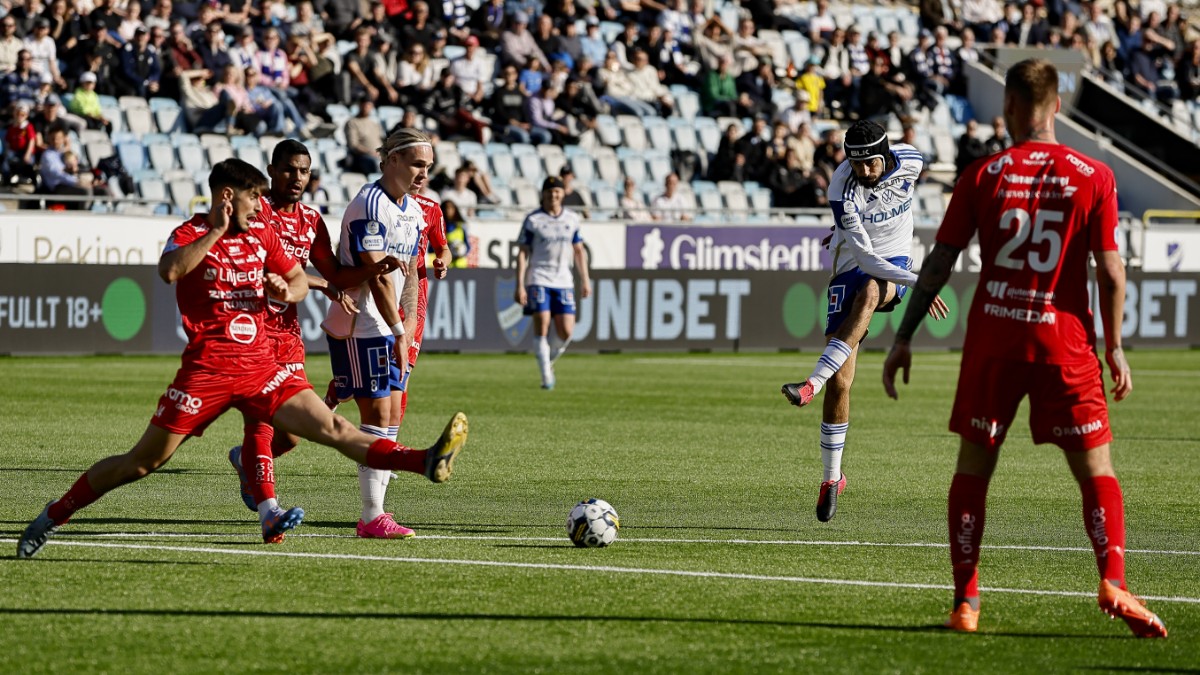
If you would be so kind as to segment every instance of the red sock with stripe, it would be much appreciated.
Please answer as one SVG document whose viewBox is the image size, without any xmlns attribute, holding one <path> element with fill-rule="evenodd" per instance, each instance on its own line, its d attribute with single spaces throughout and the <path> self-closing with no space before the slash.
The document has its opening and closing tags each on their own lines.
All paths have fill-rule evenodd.
<svg viewBox="0 0 1200 675">
<path fill-rule="evenodd" d="M 974 600 L 973 607 L 977 608 L 979 552 L 984 528 L 986 497 L 989 483 L 988 479 L 970 474 L 956 473 L 951 484 L 948 501 L 948 522 L 950 551 L 955 587 L 955 607 L 964 600 Z"/>
<path fill-rule="evenodd" d="M 243 471 L 249 484 L 249 491 L 257 504 L 276 497 L 275 490 L 275 479 L 273 469 L 273 455 L 271 447 L 274 433 L 273 427 L 268 423 L 257 421 L 245 423 L 241 459 Z"/>
<path fill-rule="evenodd" d="M 102 495 L 93 489 L 85 472 L 59 500 L 49 506 L 48 512 L 49 516 L 57 526 L 66 522 L 79 510 L 97 501 Z"/>
<path fill-rule="evenodd" d="M 1100 476 L 1081 482 L 1080 486 L 1083 499 L 1083 512 L 1086 530 L 1091 540 L 1101 578 L 1125 589 L 1125 533 L 1123 495 L 1116 476 Z"/>
<path fill-rule="evenodd" d="M 424 475 L 425 469 L 425 460 L 427 451 L 408 448 L 388 439 L 380 439 L 372 443 L 367 453 L 366 465 L 371 468 L 377 469 L 406 471 Z"/>
</svg>

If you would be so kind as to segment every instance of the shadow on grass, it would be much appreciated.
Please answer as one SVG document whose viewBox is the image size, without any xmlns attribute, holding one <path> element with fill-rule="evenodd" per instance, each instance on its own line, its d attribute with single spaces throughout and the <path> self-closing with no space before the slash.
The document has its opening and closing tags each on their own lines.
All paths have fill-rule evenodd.
<svg viewBox="0 0 1200 675">
<path fill-rule="evenodd" d="M 1165 668 L 1159 667 L 1141 667 L 1131 666 L 1127 667 L 1109 666 L 1079 666 L 1079 670 L 1090 671 L 1115 672 L 1159 673 L 1169 673 L 1187 675 L 1200 675 L 1200 669 Z"/>
<path fill-rule="evenodd" d="M 847 623 L 702 617 L 669 617 L 601 615 L 528 615 L 518 614 L 403 612 L 332 612 L 254 611 L 187 609 L 16 608 L 0 608 L 0 615 L 17 616 L 71 616 L 80 615 L 193 618 L 198 617 L 276 619 L 351 620 L 422 620 L 524 622 L 575 622 L 580 620 L 628 623 L 660 623 L 692 625 L 738 625 L 785 628 L 820 628 L 834 630 L 882 631 L 900 633 L 952 634 L 939 624 L 913 626 L 861 623 Z M 1137 639 L 1132 636 L 1050 633 L 1004 632 L 997 631 L 976 634 L 981 636 L 1046 639 Z M 1192 671 L 1161 671 L 1166 672 L 1196 672 Z"/>
</svg>

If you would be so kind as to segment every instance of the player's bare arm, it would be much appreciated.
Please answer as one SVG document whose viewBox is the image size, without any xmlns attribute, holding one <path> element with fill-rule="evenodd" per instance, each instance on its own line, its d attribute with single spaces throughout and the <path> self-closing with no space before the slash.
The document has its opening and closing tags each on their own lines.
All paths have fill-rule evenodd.
<svg viewBox="0 0 1200 675">
<path fill-rule="evenodd" d="M 405 355 L 401 363 L 406 362 L 409 348 L 415 335 L 420 318 L 418 310 L 420 285 L 413 279 L 405 284 L 400 297 L 399 302 L 404 318 L 405 335 L 396 343 L 403 346 L 403 351 L 397 353 Z M 409 262 L 409 269 L 416 269 L 418 258 L 414 255 Z"/>
<path fill-rule="evenodd" d="M 319 276 L 306 274 L 309 290 L 320 290 L 331 302 L 340 304 L 345 311 L 349 314 L 359 314 L 357 304 L 353 298 L 332 284 L 326 279 Z"/>
<path fill-rule="evenodd" d="M 231 201 L 225 200 L 209 217 L 210 229 L 200 238 L 186 245 L 164 252 L 158 264 L 159 277 L 169 284 L 174 283 L 197 267 L 212 247 L 228 230 L 233 218 L 233 206 Z"/>
<path fill-rule="evenodd" d="M 1120 401 L 1127 397 L 1132 391 L 1131 371 L 1122 348 L 1121 335 L 1125 299 L 1126 277 L 1124 264 L 1118 251 L 1099 251 L 1094 253 L 1097 262 L 1096 271 L 1098 285 L 1099 305 L 1104 333 L 1105 345 L 1105 359 L 1110 369 L 1114 385 L 1111 391 L 1115 401 Z"/>
<path fill-rule="evenodd" d="M 916 284 L 912 289 L 908 305 L 901 323 L 893 346 L 884 364 L 882 377 L 885 391 L 894 400 L 899 397 L 895 385 L 896 370 L 902 370 L 904 384 L 908 383 L 911 364 L 911 339 L 926 314 L 939 318 L 935 312 L 940 312 L 942 318 L 948 315 L 948 309 L 938 294 L 948 281 L 961 250 L 939 242 L 925 260 Z"/>
<path fill-rule="evenodd" d="M 444 279 L 448 273 L 449 266 L 452 260 L 452 254 L 450 248 L 446 246 L 431 245 L 431 249 L 435 256 L 433 263 L 433 268 L 435 279 Z"/>
<path fill-rule="evenodd" d="M 390 275 L 381 275 L 368 278 L 367 283 L 372 295 L 373 301 L 383 319 L 392 327 L 403 326 L 399 311 L 395 288 Z M 365 252 L 360 255 L 364 263 L 370 264 L 378 262 L 382 255 L 372 252 Z"/>
<path fill-rule="evenodd" d="M 291 303 L 298 303 L 307 296 L 309 288 L 307 277 L 299 263 L 295 265 L 282 275 L 268 271 L 264 276 L 264 288 L 270 296 L 282 302 Z"/>
<path fill-rule="evenodd" d="M 573 245 L 574 253 L 574 262 L 575 268 L 580 278 L 580 296 L 587 299 L 591 294 L 591 289 L 590 278 L 588 268 L 588 258 L 586 249 L 582 243 L 577 243 Z"/>
<path fill-rule="evenodd" d="M 525 286 L 525 277 L 528 266 L 529 257 L 531 254 L 531 249 L 526 246 L 519 246 L 517 254 L 516 281 L 516 285 L 514 293 L 514 301 L 518 304 L 524 306 L 527 302 L 527 292 Z"/>
</svg>

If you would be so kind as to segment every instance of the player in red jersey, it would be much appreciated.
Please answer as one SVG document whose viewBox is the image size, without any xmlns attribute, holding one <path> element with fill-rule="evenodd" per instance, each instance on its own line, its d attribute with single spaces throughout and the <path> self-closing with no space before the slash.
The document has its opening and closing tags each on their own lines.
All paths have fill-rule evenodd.
<svg viewBox="0 0 1200 675">
<path fill-rule="evenodd" d="M 956 471 L 949 492 L 948 523 L 955 592 L 948 628 L 970 632 L 977 630 L 979 611 L 978 565 L 988 487 L 1003 442 L 1022 399 L 1028 394 L 1033 442 L 1059 445 L 1082 492 L 1085 528 L 1091 540 L 1100 574 L 1099 605 L 1104 612 L 1123 619 L 1139 637 L 1167 637 L 1164 623 L 1128 592 L 1125 582 L 1124 500 L 1110 458 L 1111 432 L 1088 292 L 1089 253 L 1095 257 L 1100 308 L 1115 401 L 1123 400 L 1132 390 L 1130 370 L 1120 344 L 1126 273 L 1114 238 L 1118 224 L 1115 179 L 1109 167 L 1056 141 L 1054 119 L 1060 107 L 1057 70 L 1046 60 L 1030 59 L 1012 66 L 1006 74 L 1004 116 L 1015 143 L 1010 149 L 972 163 L 958 181 L 931 254 L 926 259 L 882 375 L 886 392 L 896 399 L 895 374 L 900 368 L 907 384 L 911 361 L 910 340 L 937 293 L 945 285 L 960 252 L 977 232 L 984 265 L 970 311 L 950 429 L 962 436 Z"/>
<path fill-rule="evenodd" d="M 344 419 L 331 413 L 305 380 L 279 366 L 265 336 L 264 321 L 266 295 L 284 302 L 296 303 L 309 292 L 302 268 L 286 253 L 273 229 L 254 222 L 267 179 L 251 165 L 233 158 L 215 165 L 208 180 L 217 209 L 194 217 L 174 230 L 159 261 L 159 274 L 166 283 L 177 283 L 177 300 L 188 339 L 180 368 L 139 441 L 127 453 L 102 459 L 85 472 L 61 498 L 50 502 L 25 530 L 17 546 L 18 558 L 33 557 L 71 516 L 111 490 L 144 477 L 163 465 L 189 436 L 199 436 L 212 421 L 231 407 L 277 424 L 283 430 L 336 449 L 357 462 L 383 470 L 404 470 L 424 474 L 436 483 L 449 479 L 450 460 L 467 440 L 467 417 L 457 412 L 437 442 L 425 452 L 362 433 Z M 263 539 L 270 539 L 298 524 L 304 513 L 299 509 L 277 510 L 262 520 Z"/>
<path fill-rule="evenodd" d="M 322 290 L 333 302 L 341 302 L 349 312 L 357 311 L 353 300 L 338 288 L 354 288 L 371 277 L 390 272 L 399 262 L 392 256 L 373 267 L 344 268 L 337 264 L 323 218 L 317 210 L 301 203 L 311 172 L 311 155 L 303 144 L 294 140 L 283 140 L 275 146 L 268 172 L 270 179 L 270 194 L 263 197 L 257 220 L 271 227 L 278 235 L 284 248 L 303 268 L 311 260 L 322 276 L 307 275 L 308 289 Z M 245 431 L 243 444 L 230 449 L 229 460 L 239 474 L 242 500 L 250 510 L 262 512 L 275 507 L 274 472 L 273 460 L 297 446 L 298 438 L 245 414 Z M 268 299 L 265 324 L 266 334 L 280 366 L 304 377 L 305 350 L 296 305 Z"/>
<path fill-rule="evenodd" d="M 431 249 L 434 254 L 433 266 L 435 278 L 440 280 L 447 276 L 449 263 L 452 257 L 447 241 L 443 216 L 440 204 L 434 200 L 419 194 L 412 194 L 411 196 L 420 206 L 425 218 L 426 226 L 419 241 L 417 274 L 418 278 L 418 294 L 417 317 L 413 339 L 408 351 L 408 367 L 410 371 L 415 367 L 420 351 L 427 314 L 428 294 L 428 284 L 426 258 Z M 401 395 L 400 412 L 397 427 L 401 424 L 406 411 L 408 400 L 408 387 Z"/>
</svg>

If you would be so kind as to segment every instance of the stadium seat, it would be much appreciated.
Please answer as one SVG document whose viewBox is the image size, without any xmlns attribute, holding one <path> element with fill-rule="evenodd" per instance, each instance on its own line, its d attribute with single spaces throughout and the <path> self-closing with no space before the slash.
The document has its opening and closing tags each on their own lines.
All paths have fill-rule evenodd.
<svg viewBox="0 0 1200 675">
<path fill-rule="evenodd" d="M 647 167 L 650 180 L 657 184 L 661 184 L 665 179 L 673 170 L 673 166 L 669 154 L 661 153 L 656 153 L 652 155 L 647 152 Z"/>
<path fill-rule="evenodd" d="M 597 124 L 596 133 L 601 143 L 607 146 L 616 147 L 621 144 L 621 130 L 615 118 L 610 115 L 600 115 L 596 117 Z"/>
<path fill-rule="evenodd" d="M 260 170 L 265 169 L 266 163 L 262 149 L 256 145 L 252 146 L 245 146 L 235 149 L 234 153 L 237 158 L 250 164 Z"/>
<path fill-rule="evenodd" d="M 601 147 L 594 152 L 598 174 L 599 178 L 611 185 L 617 185 L 621 179 L 621 173 L 620 164 L 617 153 L 611 148 L 607 147 Z"/>
<path fill-rule="evenodd" d="M 401 122 L 404 114 L 404 109 L 396 106 L 381 106 L 376 109 L 376 115 L 379 120 L 385 134 Z"/>
<path fill-rule="evenodd" d="M 699 148 L 699 143 L 695 128 L 689 125 L 675 127 L 672 131 L 675 148 L 682 151 L 697 152 Z"/>
<path fill-rule="evenodd" d="M 198 136 L 188 133 L 178 133 L 170 136 L 173 145 L 177 148 L 188 146 L 200 146 L 200 140 Z"/>
<path fill-rule="evenodd" d="M 140 108 L 131 108 L 123 111 L 125 118 L 125 128 L 131 132 L 140 135 L 152 133 L 156 131 L 153 116 L 148 106 Z"/>
<path fill-rule="evenodd" d="M 182 130 L 182 109 L 179 103 L 172 99 L 161 97 L 150 98 L 150 108 L 155 121 L 155 125 L 158 132 L 167 134 Z"/>
<path fill-rule="evenodd" d="M 546 144 L 537 146 L 538 153 L 541 157 L 543 166 L 547 175 L 558 175 L 566 162 L 565 152 L 561 146 Z"/>
<path fill-rule="evenodd" d="M 772 192 L 768 189 L 763 188 L 752 191 L 748 191 L 747 195 L 751 206 L 755 211 L 765 213 L 771 208 L 772 200 Z"/>
<path fill-rule="evenodd" d="M 95 167 L 99 161 L 115 154 L 115 148 L 106 137 L 103 141 L 95 141 L 85 144 L 85 152 L 87 161 L 91 166 Z"/>
<path fill-rule="evenodd" d="M 570 165 L 577 181 L 583 184 L 586 184 L 596 177 L 595 163 L 593 158 L 589 155 L 580 154 L 575 156 L 570 159 Z"/>
<path fill-rule="evenodd" d="M 516 166 L 518 176 L 536 183 L 540 183 L 545 177 L 541 159 L 536 153 L 529 155 L 514 155 L 514 159 Z"/>
<path fill-rule="evenodd" d="M 708 191 L 696 191 L 695 196 L 697 200 L 699 208 L 705 211 L 720 212 L 723 208 L 723 201 L 720 192 L 715 190 Z"/>
<path fill-rule="evenodd" d="M 211 190 L 208 181 L 210 171 L 198 171 L 193 174 L 192 177 L 199 195 L 206 197 L 211 198 Z"/>
<path fill-rule="evenodd" d="M 319 166 L 327 173 L 331 175 L 340 173 L 343 161 L 347 155 L 347 149 L 343 146 L 337 145 L 333 145 L 322 150 L 319 156 L 320 162 Z"/>
<path fill-rule="evenodd" d="M 540 202 L 540 190 L 527 186 L 515 188 L 513 192 L 514 205 L 525 208 L 535 208 Z"/>
<path fill-rule="evenodd" d="M 209 168 L 209 166 L 206 162 L 204 150 L 200 145 L 186 145 L 176 148 L 176 152 L 178 159 L 178 166 L 185 170 L 192 172 Z"/>
<path fill-rule="evenodd" d="M 700 113 L 700 100 L 699 95 L 694 92 L 686 91 L 675 98 L 676 106 L 676 110 L 681 117 L 688 120 L 695 119 Z"/>
<path fill-rule="evenodd" d="M 339 177 L 340 184 L 349 191 L 353 191 L 355 195 L 363 185 L 367 183 L 367 178 L 363 174 L 351 172 L 341 173 Z"/>
<path fill-rule="evenodd" d="M 644 150 L 649 146 L 649 142 L 646 131 L 641 119 L 635 116 L 629 115 L 621 115 L 617 117 L 617 123 L 621 127 L 622 137 L 622 145 L 628 148 L 638 150 Z"/>
<path fill-rule="evenodd" d="M 214 166 L 220 162 L 233 157 L 234 155 L 232 148 L 228 145 L 222 145 L 218 146 L 214 145 L 206 150 L 207 158 L 207 163 L 209 167 Z"/>
<path fill-rule="evenodd" d="M 239 149 L 247 147 L 259 147 L 259 142 L 256 136 L 248 135 L 243 135 L 241 136 L 231 136 L 230 141 L 231 145 L 235 152 Z"/>
<path fill-rule="evenodd" d="M 139 171 L 147 167 L 145 148 L 140 143 L 122 142 L 117 147 L 118 154 L 125 169 L 130 172 Z"/>
<path fill-rule="evenodd" d="M 749 210 L 749 202 L 746 192 L 742 183 L 735 181 L 722 181 L 718 183 L 718 188 L 724 200 L 726 209 L 731 211 L 740 212 L 742 216 Z"/>
<path fill-rule="evenodd" d="M 494 182 L 500 185 L 507 186 L 512 178 L 516 175 L 516 162 L 512 155 L 507 153 L 493 154 L 489 157 L 491 176 Z"/>
<path fill-rule="evenodd" d="M 646 118 L 642 120 L 649 147 L 659 150 L 671 151 L 672 147 L 672 143 L 670 130 L 666 122 L 661 118 Z"/>
<path fill-rule="evenodd" d="M 640 154 L 629 154 L 620 160 L 621 166 L 621 173 L 626 177 L 630 178 L 640 185 L 649 180 L 649 174 L 646 167 L 646 163 Z"/>
<path fill-rule="evenodd" d="M 258 143 L 268 162 L 275 147 L 284 137 L 267 135 L 265 136 L 258 137 Z"/>
<path fill-rule="evenodd" d="M 150 165 L 155 169 L 162 172 L 175 168 L 176 164 L 175 150 L 171 146 L 168 139 L 164 136 L 159 136 L 159 138 L 153 138 L 148 136 L 145 143 L 146 151 L 149 157 Z"/>
</svg>

